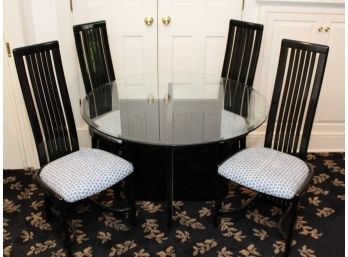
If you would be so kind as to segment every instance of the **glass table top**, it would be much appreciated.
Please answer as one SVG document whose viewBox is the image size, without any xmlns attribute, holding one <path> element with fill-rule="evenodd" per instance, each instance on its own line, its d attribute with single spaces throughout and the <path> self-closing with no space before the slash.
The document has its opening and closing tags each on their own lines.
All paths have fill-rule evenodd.
<svg viewBox="0 0 348 257">
<path fill-rule="evenodd" d="M 175 74 L 171 73 L 165 74 L 156 73 L 139 76 L 134 76 L 121 79 L 105 84 L 95 89 L 84 98 L 81 105 L 81 112 L 84 119 L 90 127 L 101 133 L 117 140 L 126 140 L 139 143 L 161 145 L 189 145 L 211 143 L 237 138 L 254 130 L 262 124 L 267 117 L 269 106 L 265 98 L 258 92 L 244 84 L 223 78 L 198 74 Z"/>
</svg>

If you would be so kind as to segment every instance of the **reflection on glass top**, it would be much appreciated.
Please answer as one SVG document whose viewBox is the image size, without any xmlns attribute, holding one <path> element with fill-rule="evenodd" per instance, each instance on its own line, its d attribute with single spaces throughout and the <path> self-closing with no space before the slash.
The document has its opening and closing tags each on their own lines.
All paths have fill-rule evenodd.
<svg viewBox="0 0 348 257">
<path fill-rule="evenodd" d="M 113 138 L 141 143 L 164 145 L 188 145 L 215 142 L 236 138 L 252 131 L 262 124 L 268 115 L 268 104 L 263 96 L 256 91 L 245 85 L 232 80 L 225 79 L 218 77 L 195 74 L 163 74 L 159 73 L 125 78 L 100 86 L 85 97 L 82 103 L 82 116 L 89 126 Z"/>
</svg>

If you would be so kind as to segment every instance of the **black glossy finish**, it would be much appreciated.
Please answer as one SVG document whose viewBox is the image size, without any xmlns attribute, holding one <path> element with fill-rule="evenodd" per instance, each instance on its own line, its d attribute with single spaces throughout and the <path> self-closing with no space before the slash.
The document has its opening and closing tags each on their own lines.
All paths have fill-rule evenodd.
<svg viewBox="0 0 348 257">
<path fill-rule="evenodd" d="M 115 76 L 113 66 L 109 44 L 107 30 L 105 21 L 98 21 L 76 25 L 73 26 L 76 47 L 86 94 L 88 94 L 100 86 L 108 82 L 115 80 Z M 116 154 L 121 150 L 119 146 L 102 135 L 97 133 L 92 127 L 89 131 L 92 137 L 92 148 L 117 148 Z M 112 106 L 112 94 L 105 94 L 110 97 L 104 97 L 102 102 L 95 99 L 94 103 L 90 102 L 90 110 L 98 111 L 98 113 L 91 113 L 92 117 L 102 114 L 111 110 Z"/>
<path fill-rule="evenodd" d="M 256 70 L 261 45 L 263 30 L 263 25 L 261 24 L 254 23 L 237 20 L 230 20 L 229 26 L 228 37 L 221 77 L 228 78 L 234 80 L 252 87 Z M 225 102 L 225 109 L 233 111 L 235 107 L 230 105 L 231 101 L 235 105 L 246 107 L 245 100 L 248 96 L 243 92 L 239 92 L 240 99 L 237 101 L 232 101 L 229 98 L 230 95 L 237 95 L 234 93 L 229 92 L 228 84 L 226 85 Z M 246 138 L 242 137 L 238 142 L 240 150 L 246 148 Z M 245 110 L 243 110 L 244 115 L 247 115 Z M 238 104 L 244 101 L 244 105 Z"/>
<path fill-rule="evenodd" d="M 52 190 L 44 184 L 40 177 L 41 170 L 46 164 L 75 151 L 79 150 L 79 146 L 75 124 L 64 75 L 58 40 L 44 43 L 13 49 L 13 54 L 17 70 L 18 76 L 34 137 L 39 158 L 41 169 L 35 174 L 34 178 L 44 192 L 46 201 L 45 206 L 47 219 L 49 219 L 51 214 L 49 206 L 51 203 L 59 209 L 62 223 L 62 228 L 64 235 L 64 244 L 67 250 L 68 256 L 72 256 L 72 247 L 70 239 L 67 208 L 73 205 L 66 202 Z M 132 217 L 135 215 L 134 196 L 130 198 Z"/>
<path fill-rule="evenodd" d="M 329 48 L 328 46 L 314 44 L 284 39 L 282 43 L 278 67 L 267 126 L 265 141 L 265 147 L 269 147 L 280 151 L 298 156 L 305 161 L 312 127 L 319 96 L 324 74 Z"/>
<path fill-rule="evenodd" d="M 282 41 L 277 73 L 275 83 L 267 126 L 264 146 L 289 154 L 294 155 L 305 161 L 314 118 L 318 102 L 328 55 L 329 47 L 327 46 L 298 41 L 283 39 Z M 309 167 L 310 172 L 302 186 L 293 199 L 289 200 L 261 194 L 260 197 L 268 200 L 272 200 L 273 203 L 283 207 L 288 207 L 284 215 L 280 220 L 279 227 L 281 234 L 286 238 L 285 257 L 289 256 L 289 251 L 291 246 L 293 230 L 297 217 L 297 210 L 300 199 L 305 193 L 313 176 L 313 169 Z M 214 224 L 217 225 L 220 212 L 221 199 L 217 191 Z M 283 222 L 287 216 L 291 220 L 286 234 L 283 230 Z M 230 212 L 240 211 L 243 208 L 239 208 Z"/>
<path fill-rule="evenodd" d="M 263 31 L 263 25 L 261 24 L 252 23 L 238 20 L 230 20 L 229 27 L 228 38 L 221 77 L 231 79 L 252 87 L 256 69 L 261 43 Z"/>
<path fill-rule="evenodd" d="M 82 75 L 87 95 L 99 86 L 111 81 L 115 80 L 115 76 L 112 61 L 107 35 L 106 21 L 98 21 L 96 22 L 86 23 L 73 26 L 76 47 Z"/>
</svg>

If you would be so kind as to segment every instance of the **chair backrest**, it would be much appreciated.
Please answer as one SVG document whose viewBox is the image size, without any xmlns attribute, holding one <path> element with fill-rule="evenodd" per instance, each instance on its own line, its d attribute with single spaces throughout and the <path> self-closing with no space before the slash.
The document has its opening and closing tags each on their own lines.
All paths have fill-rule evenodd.
<svg viewBox="0 0 348 257">
<path fill-rule="evenodd" d="M 305 160 L 318 101 L 324 74 L 329 48 L 328 46 L 283 39 L 281 46 L 279 61 L 267 126 L 265 141 L 265 147 L 269 147 L 287 153 L 295 155 Z"/>
<path fill-rule="evenodd" d="M 263 25 L 259 24 L 235 20 L 230 20 L 227 44 L 221 77 L 232 79 L 252 87 L 258 59 L 259 55 L 263 31 Z"/>
<path fill-rule="evenodd" d="M 97 21 L 73 26 L 76 47 L 86 92 L 86 95 L 99 86 L 111 81 L 115 80 L 115 76 L 112 61 L 107 35 L 106 22 L 104 21 Z"/>
<path fill-rule="evenodd" d="M 77 134 L 72 110 L 68 93 L 60 54 L 58 41 L 53 41 L 14 49 L 13 53 L 22 92 L 29 117 L 38 153 L 41 166 L 62 156 L 79 149 Z"/>
</svg>

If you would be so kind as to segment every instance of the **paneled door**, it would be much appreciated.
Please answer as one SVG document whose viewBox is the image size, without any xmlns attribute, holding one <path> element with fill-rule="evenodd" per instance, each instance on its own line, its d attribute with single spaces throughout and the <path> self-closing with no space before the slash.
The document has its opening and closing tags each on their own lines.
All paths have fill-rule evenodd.
<svg viewBox="0 0 348 257">
<path fill-rule="evenodd" d="M 22 169 L 31 167 L 38 168 L 39 164 L 35 145 L 30 124 L 19 83 L 14 61 L 13 60 L 12 49 L 24 45 L 23 29 L 20 17 L 20 6 L 18 1 L 4 1 L 4 7 L 3 28 L 3 114 L 4 123 L 3 126 L 3 169 Z"/>
<path fill-rule="evenodd" d="M 324 19 L 321 25 L 323 29 L 322 33 L 322 44 L 330 45 L 329 55 L 323 83 L 322 91 L 321 93 L 324 97 L 318 101 L 318 113 L 317 117 L 322 121 L 337 122 L 345 120 L 344 106 L 345 104 L 345 40 L 345 14 L 330 14 L 324 16 Z M 330 109 L 326 107 L 330 105 Z"/>
<path fill-rule="evenodd" d="M 158 43 L 159 63 L 159 72 L 192 72 L 216 75 L 220 75 L 222 70 L 223 60 L 227 40 L 228 28 L 230 19 L 241 19 L 242 9 L 242 1 L 236 0 L 160 0 L 158 3 L 158 29 L 159 39 Z"/>
<path fill-rule="evenodd" d="M 224 55 L 227 39 L 229 19 L 241 19 L 242 11 L 242 0 L 118 0 L 73 0 L 73 7 L 74 25 L 99 20 L 106 20 L 112 57 L 117 78 L 137 74 L 156 72 L 192 72 L 205 74 L 220 75 L 222 68 Z M 135 87 L 129 90 L 132 96 L 139 93 Z"/>
<path fill-rule="evenodd" d="M 158 3 L 158 33 L 159 37 L 158 44 L 158 68 L 159 72 L 172 72 L 179 73 L 184 72 L 214 75 L 220 75 L 222 70 L 223 62 L 227 40 L 228 28 L 230 19 L 241 19 L 242 13 L 242 0 L 160 0 Z M 193 80 L 177 79 L 173 84 L 173 99 L 180 94 L 180 90 L 185 90 L 187 84 Z M 159 92 L 160 98 L 167 94 L 167 88 L 161 88 Z M 207 82 L 207 88 L 209 88 L 209 83 Z M 194 92 L 192 97 L 195 97 Z"/>
<path fill-rule="evenodd" d="M 106 21 L 109 42 L 115 74 L 117 79 L 127 76 L 157 72 L 157 0 L 72 0 L 74 24 L 79 24 L 102 20 Z M 138 84 L 136 83 L 129 84 L 127 89 L 128 93 L 124 92 L 123 96 L 127 99 L 127 94 L 130 98 L 145 99 L 148 97 L 149 92 L 155 92 L 150 84 L 147 91 L 142 82 Z"/>
</svg>

